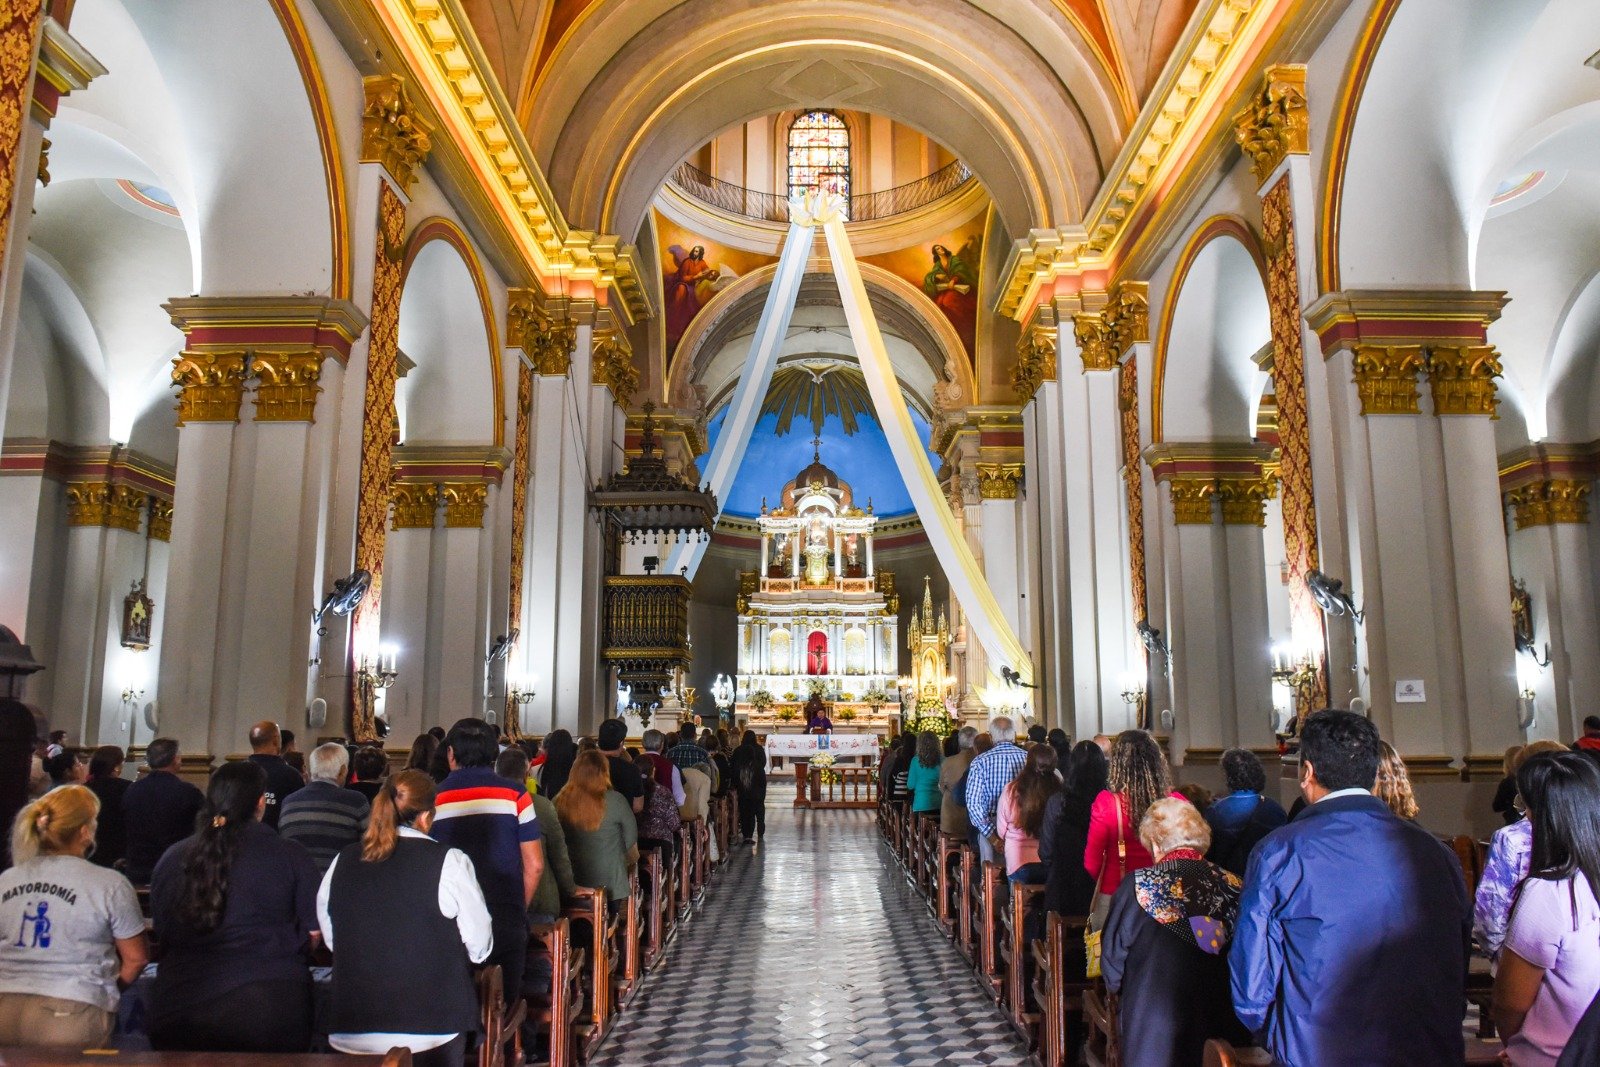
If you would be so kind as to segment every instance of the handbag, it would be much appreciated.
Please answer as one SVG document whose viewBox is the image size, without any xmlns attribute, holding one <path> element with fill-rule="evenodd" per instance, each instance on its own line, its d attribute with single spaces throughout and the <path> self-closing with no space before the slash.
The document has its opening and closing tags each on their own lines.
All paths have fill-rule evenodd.
<svg viewBox="0 0 1600 1067">
<path fill-rule="evenodd" d="M 1088 923 L 1084 938 L 1086 957 L 1086 977 L 1092 979 L 1101 977 L 1101 934 L 1109 906 L 1109 897 L 1101 888 L 1105 866 L 1104 860 L 1097 874 Z M 1122 799 L 1113 794 L 1116 804 L 1118 836 L 1117 845 L 1120 875 L 1126 877 L 1126 845 L 1122 817 Z"/>
</svg>

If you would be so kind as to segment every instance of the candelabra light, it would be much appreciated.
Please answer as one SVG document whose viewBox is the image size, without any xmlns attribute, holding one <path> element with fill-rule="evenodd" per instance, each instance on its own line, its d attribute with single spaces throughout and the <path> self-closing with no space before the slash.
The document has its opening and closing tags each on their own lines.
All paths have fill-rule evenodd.
<svg viewBox="0 0 1600 1067">
<path fill-rule="evenodd" d="M 1147 693 L 1143 679 L 1136 672 L 1128 671 L 1121 675 L 1121 699 L 1129 707 L 1133 723 L 1140 729 L 1147 729 L 1146 719 Z"/>
<path fill-rule="evenodd" d="M 1294 724 L 1294 732 L 1298 733 L 1298 724 L 1314 710 L 1311 706 L 1315 698 L 1319 669 L 1317 653 L 1310 647 L 1303 648 L 1298 655 L 1286 645 L 1273 645 L 1271 677 L 1275 688 L 1281 688 L 1289 696 L 1284 710 L 1289 713 L 1286 717 Z"/>
<path fill-rule="evenodd" d="M 524 706 L 531 702 L 535 696 L 532 677 L 528 676 L 507 680 L 508 699 L 519 706 Z"/>
<path fill-rule="evenodd" d="M 398 674 L 396 653 L 391 649 L 385 649 L 375 656 L 363 657 L 358 666 L 358 673 L 363 683 L 374 689 L 386 689 L 392 686 L 397 679 Z"/>
</svg>

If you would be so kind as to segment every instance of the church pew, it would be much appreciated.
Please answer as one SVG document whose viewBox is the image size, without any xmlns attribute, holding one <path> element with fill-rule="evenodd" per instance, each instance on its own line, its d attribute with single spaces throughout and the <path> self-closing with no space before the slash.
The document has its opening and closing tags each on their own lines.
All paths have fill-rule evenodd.
<svg viewBox="0 0 1600 1067">
<path fill-rule="evenodd" d="M 581 979 L 584 951 L 571 945 L 570 921 L 559 916 L 554 924 L 536 924 L 530 928 L 529 960 L 542 959 L 548 963 L 552 976 L 549 988 L 530 991 L 525 999 L 528 1016 L 534 1030 L 546 1034 L 549 1067 L 575 1067 L 577 1060 L 576 1034 L 583 998 Z"/>
<path fill-rule="evenodd" d="M 1005 1000 L 1012 1025 L 1030 1046 L 1035 1039 L 1041 1009 L 1033 994 L 1031 975 L 1032 958 L 1026 935 L 1026 919 L 1043 888 L 1037 885 L 1011 885 L 1008 905 L 1002 914 L 1002 953 L 1005 964 L 1006 988 Z"/>
<path fill-rule="evenodd" d="M 1096 983 L 1083 996 L 1083 1011 L 1087 1034 L 1085 1048 L 1085 1062 L 1088 1067 L 1121 1067 L 1117 1014 L 1117 997 L 1106 990 L 1102 983 Z"/>
<path fill-rule="evenodd" d="M 640 886 L 639 873 L 637 867 L 629 874 L 630 894 L 623 906 L 619 926 L 619 936 L 621 940 L 621 963 L 613 1001 L 620 1007 L 624 1005 L 637 993 L 643 973 L 642 960 L 640 898 Z"/>
<path fill-rule="evenodd" d="M 587 1007 L 580 1030 L 580 1058 L 586 1059 L 602 1041 L 613 1018 L 612 985 L 616 962 L 613 948 L 620 919 L 609 916 L 606 893 L 603 889 L 579 887 L 575 895 L 575 902 L 562 913 L 570 920 L 582 920 L 590 926 L 590 942 L 581 981 Z"/>
<path fill-rule="evenodd" d="M 689 826 L 680 826 L 675 835 L 677 846 L 678 861 L 676 866 L 674 896 L 678 911 L 675 921 L 682 921 L 687 919 L 695 903 L 693 871 L 694 858 L 693 851 L 694 834 Z"/>
<path fill-rule="evenodd" d="M 712 871 L 711 854 L 711 828 L 708 820 L 698 820 L 693 825 L 695 848 L 695 861 L 693 870 L 695 883 L 694 888 L 697 901 L 703 898 L 708 887 Z"/>
<path fill-rule="evenodd" d="M 968 964 L 976 968 L 979 963 L 977 929 L 981 903 L 981 871 L 977 852 L 969 845 L 963 844 L 961 856 L 961 877 L 960 896 L 961 902 L 958 919 L 958 947 Z"/>
<path fill-rule="evenodd" d="M 919 888 L 930 911 L 937 913 L 937 896 L 939 884 L 940 836 L 937 813 L 917 815 L 916 824 L 919 840 L 920 860 L 918 870 Z"/>
<path fill-rule="evenodd" d="M 1084 950 L 1082 938 L 1088 924 L 1088 916 L 1064 917 L 1054 913 L 1045 913 L 1045 938 L 1032 940 L 1030 948 L 1034 971 L 1032 989 L 1035 1002 L 1039 1007 L 1038 1056 L 1042 1067 L 1061 1067 L 1076 1062 L 1076 1039 L 1080 1037 L 1084 993 L 1094 986 L 1092 980 L 1067 978 L 1067 955 L 1074 952 L 1081 960 Z M 1074 966 L 1071 973 L 1082 974 L 1082 966 Z"/>
<path fill-rule="evenodd" d="M 644 944 L 642 962 L 646 971 L 652 968 L 661 960 L 672 926 L 674 913 L 673 880 L 667 870 L 662 850 L 652 849 L 645 852 L 641 861 L 642 870 L 641 887 L 645 897 Z"/>
<path fill-rule="evenodd" d="M 385 1054 L 357 1055 L 337 1054 L 228 1053 L 224 1058 L 212 1052 L 127 1052 L 97 1049 L 80 1051 L 65 1049 L 0 1047 L 0 1062 L 9 1067 L 80 1067 L 84 1065 L 109 1063 L 137 1067 L 215 1067 L 221 1061 L 233 1067 L 412 1067 L 412 1055 L 407 1048 L 395 1048 Z"/>
<path fill-rule="evenodd" d="M 1001 1001 L 1004 993 L 1004 981 L 1000 956 L 1000 913 L 1003 907 L 1003 895 L 1006 882 L 1002 867 L 994 862 L 983 862 L 979 876 L 980 894 L 977 917 L 978 961 L 978 975 L 984 987 L 996 1001 Z"/>
<path fill-rule="evenodd" d="M 1268 1067 L 1273 1062 L 1271 1054 L 1264 1049 L 1250 1048 L 1238 1048 L 1218 1038 L 1206 1041 L 1203 1052 L 1203 1067 Z"/>
<path fill-rule="evenodd" d="M 512 1067 L 523 1063 L 521 1028 L 525 1016 L 526 1006 L 522 996 L 516 996 L 508 1007 L 503 984 L 503 972 L 497 964 L 479 969 L 477 976 L 477 988 L 480 1005 L 481 1034 L 478 1048 L 477 1067 Z"/>
<path fill-rule="evenodd" d="M 961 909 L 960 895 L 962 851 L 965 842 L 962 837 L 939 832 L 937 852 L 937 905 L 935 909 L 936 920 L 947 937 L 956 938 L 957 916 Z"/>
</svg>

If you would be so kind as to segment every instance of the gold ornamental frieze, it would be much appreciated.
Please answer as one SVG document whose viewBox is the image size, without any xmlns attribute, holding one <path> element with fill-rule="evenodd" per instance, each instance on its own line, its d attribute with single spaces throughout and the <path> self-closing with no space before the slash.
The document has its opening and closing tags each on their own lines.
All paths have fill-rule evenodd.
<svg viewBox="0 0 1600 1067">
<path fill-rule="evenodd" d="M 431 484 L 395 483 L 391 489 L 393 530 L 412 529 L 431 529 L 434 524 L 434 519 L 440 497 L 437 487 Z"/>
<path fill-rule="evenodd" d="M 1216 495 L 1220 502 L 1222 520 L 1225 525 L 1236 525 L 1265 527 L 1266 502 L 1274 496 L 1275 488 L 1272 477 L 1264 473 L 1260 476 L 1228 477 L 1219 478 L 1216 487 Z"/>
</svg>

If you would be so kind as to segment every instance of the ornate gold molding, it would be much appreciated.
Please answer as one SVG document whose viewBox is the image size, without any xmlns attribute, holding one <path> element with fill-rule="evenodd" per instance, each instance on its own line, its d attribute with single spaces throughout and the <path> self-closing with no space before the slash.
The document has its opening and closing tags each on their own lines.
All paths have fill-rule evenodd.
<svg viewBox="0 0 1600 1067">
<path fill-rule="evenodd" d="M 174 506 L 172 502 L 153 495 L 150 499 L 146 532 L 149 539 L 170 543 L 171 536 Z"/>
<path fill-rule="evenodd" d="M 980 498 L 984 500 L 1014 500 L 1018 497 L 1024 473 L 1024 465 L 1020 463 L 1009 463 L 995 464 L 979 463 L 975 465 L 978 476 Z"/>
<path fill-rule="evenodd" d="M 1041 318 L 1036 320 L 1024 330 L 1017 346 L 1017 359 L 1011 373 L 1011 384 L 1020 401 L 1025 404 L 1033 398 L 1043 382 L 1057 380 L 1057 329 L 1053 321 L 1047 322 Z"/>
<path fill-rule="evenodd" d="M 445 505 L 445 528 L 482 528 L 487 505 L 487 484 L 480 482 L 444 482 L 439 485 L 439 497 Z"/>
<path fill-rule="evenodd" d="M 382 164 L 403 191 L 408 191 L 431 146 L 429 131 L 417 108 L 411 102 L 405 85 L 400 77 L 392 75 L 367 76 L 363 81 L 365 104 L 363 112 L 360 162 Z"/>
<path fill-rule="evenodd" d="M 434 524 L 434 518 L 440 498 L 439 490 L 433 484 L 396 483 L 391 487 L 392 513 L 392 529 L 431 529 Z"/>
<path fill-rule="evenodd" d="M 1503 369 L 1495 347 L 1484 345 L 1430 346 L 1426 367 L 1432 392 L 1435 415 L 1497 415 L 1497 388 L 1495 379 L 1501 376 Z"/>
<path fill-rule="evenodd" d="M 1352 374 L 1361 402 L 1361 415 L 1412 415 L 1420 413 L 1417 375 L 1425 363 L 1421 346 L 1392 346 L 1359 344 L 1352 346 Z"/>
<path fill-rule="evenodd" d="M 1073 316 L 1075 337 L 1079 347 L 1084 372 L 1114 370 L 1118 362 L 1118 355 L 1114 348 L 1114 332 L 1105 312 L 1101 311 L 1081 312 Z"/>
<path fill-rule="evenodd" d="M 1588 498 L 1592 489 L 1592 482 L 1567 479 L 1545 479 L 1512 490 L 1506 495 L 1513 509 L 1515 525 L 1518 530 L 1536 526 L 1563 524 L 1584 524 L 1588 522 Z"/>
<path fill-rule="evenodd" d="M 1114 355 L 1119 360 L 1124 357 L 1133 344 L 1149 342 L 1148 295 L 1148 282 L 1130 281 L 1118 285 L 1112 292 L 1108 303 L 1103 312 L 1106 321 L 1111 332 Z"/>
<path fill-rule="evenodd" d="M 252 355 L 250 368 L 257 379 L 255 393 L 255 422 L 314 422 L 315 412 L 323 354 L 319 349 L 296 352 L 259 352 Z"/>
<path fill-rule="evenodd" d="M 1221 515 L 1224 525 L 1265 526 L 1266 502 L 1276 494 L 1275 480 L 1269 475 L 1264 473 L 1256 477 L 1225 477 L 1218 480 L 1216 487 L 1216 494 L 1221 503 Z"/>
<path fill-rule="evenodd" d="M 1235 137 L 1245 154 L 1251 158 L 1257 182 L 1265 182 L 1288 155 L 1309 153 L 1309 118 L 1305 94 L 1306 70 L 1305 65 L 1274 65 L 1265 69 L 1262 89 L 1248 106 L 1234 117 Z"/>
<path fill-rule="evenodd" d="M 174 359 L 172 381 L 179 390 L 177 426 L 193 422 L 237 422 L 244 389 L 246 370 L 244 351 L 202 351 L 186 350 Z"/>
<path fill-rule="evenodd" d="M 639 373 L 633 363 L 631 349 L 624 334 L 614 325 L 595 330 L 591 363 L 591 380 L 593 384 L 608 386 L 616 402 L 627 407 L 638 387 Z"/>
<path fill-rule="evenodd" d="M 561 318 L 556 318 L 551 305 L 558 302 L 548 300 L 539 290 L 528 288 L 508 290 L 507 345 L 523 349 L 539 376 L 564 376 L 570 373 L 572 352 L 576 344 L 576 325 L 566 313 L 570 309 L 561 302 Z"/>
<path fill-rule="evenodd" d="M 1216 479 L 1211 478 L 1172 477 L 1168 482 L 1172 506 L 1174 524 L 1180 525 L 1210 525 L 1213 521 L 1212 499 L 1217 487 Z"/>
<path fill-rule="evenodd" d="M 108 527 L 138 533 L 148 496 L 132 486 L 99 482 L 89 483 L 70 483 L 65 487 L 68 504 L 68 525 L 76 527 Z"/>
</svg>

